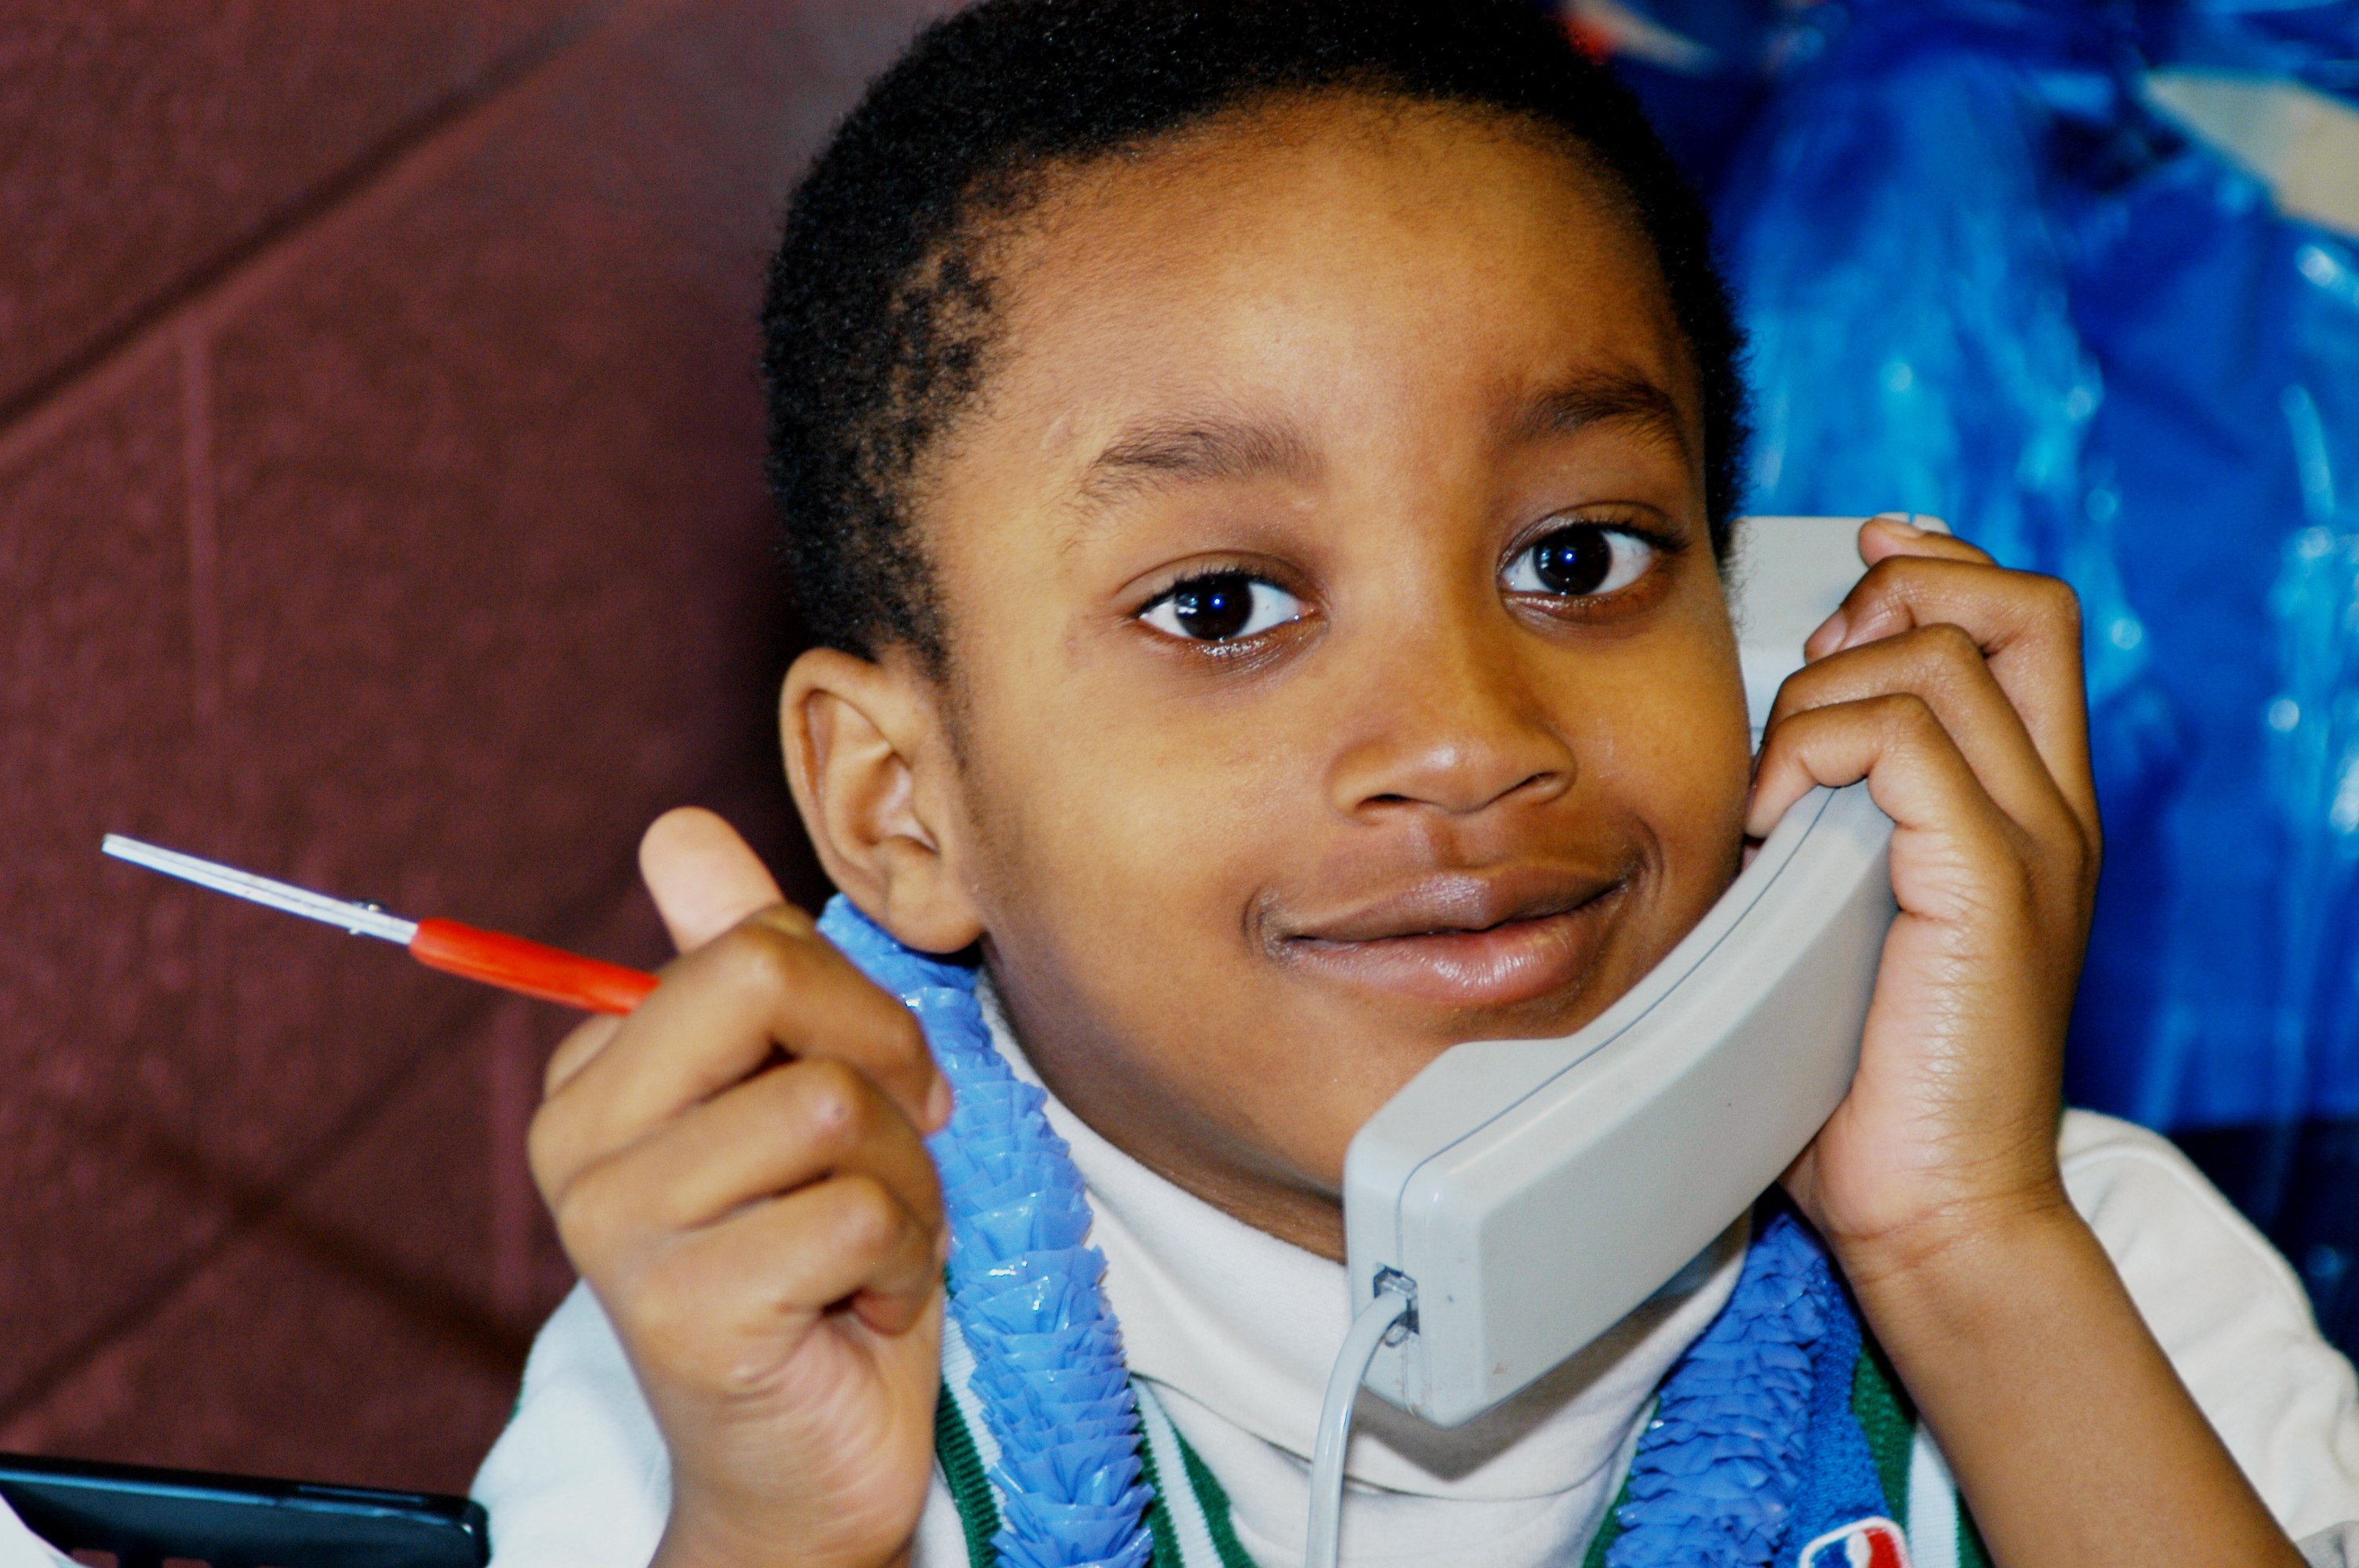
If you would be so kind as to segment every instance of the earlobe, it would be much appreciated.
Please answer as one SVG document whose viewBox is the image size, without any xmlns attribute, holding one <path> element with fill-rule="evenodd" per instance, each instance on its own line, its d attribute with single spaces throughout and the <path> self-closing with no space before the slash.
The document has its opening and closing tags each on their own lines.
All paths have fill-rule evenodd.
<svg viewBox="0 0 2359 1568">
<path fill-rule="evenodd" d="M 957 871 L 956 775 L 929 682 L 897 663 L 879 664 L 835 649 L 819 648 L 801 654 L 788 671 L 780 697 L 781 737 L 789 787 L 823 870 L 850 900 L 908 946 L 937 953 L 962 950 L 981 936 L 981 925 Z"/>
</svg>

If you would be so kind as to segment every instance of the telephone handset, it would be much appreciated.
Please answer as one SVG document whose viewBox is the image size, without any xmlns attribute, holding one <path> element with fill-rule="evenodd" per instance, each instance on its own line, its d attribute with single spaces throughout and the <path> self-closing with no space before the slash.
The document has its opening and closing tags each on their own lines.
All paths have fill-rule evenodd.
<svg viewBox="0 0 2359 1568">
<path fill-rule="evenodd" d="M 1362 1129 L 1349 1147 L 1344 1172 L 1345 1237 L 1356 1312 L 1391 1330 L 1346 1352 L 1375 1357 L 1364 1381 L 1387 1400 L 1437 1425 L 1456 1426 L 1518 1391 L 1614 1324 L 1682 1269 L 1799 1154 L 1848 1091 L 1886 934 L 1897 912 L 1887 867 L 1892 824 L 1857 785 L 1815 790 L 1791 808 L 1720 902 L 1654 971 L 1588 1026 L 1566 1039 L 1462 1044 L 1430 1065 Z M 1859 577 L 1855 518 L 1753 518 L 1740 529 L 1741 650 L 1756 737 L 1779 682 L 1800 663 L 1800 643 Z M 1391 1313 L 1368 1310 L 1381 1293 L 1402 1299 Z"/>
<path fill-rule="evenodd" d="M 1373 1299 L 1381 1278 L 1412 1298 L 1414 1330 L 1378 1351 L 1366 1382 L 1389 1400 L 1436 1424 L 1454 1427 L 1520 1390 L 1621 1319 L 1703 1249 L 1799 1152 L 1848 1091 L 1885 935 L 1896 912 L 1887 866 L 1891 823 L 1857 785 L 1813 792 L 1791 808 L 1723 898 L 1656 969 L 1589 1026 L 1566 1039 L 1464 1044 L 1439 1057 L 1366 1124 L 1349 1147 L 1344 1175 L 1347 1247 L 1357 1306 Z"/>
</svg>

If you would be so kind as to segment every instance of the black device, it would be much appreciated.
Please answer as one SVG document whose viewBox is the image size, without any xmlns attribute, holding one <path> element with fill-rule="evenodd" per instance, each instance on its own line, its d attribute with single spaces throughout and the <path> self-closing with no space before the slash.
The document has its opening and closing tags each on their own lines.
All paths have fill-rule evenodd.
<svg viewBox="0 0 2359 1568">
<path fill-rule="evenodd" d="M 487 1518 L 481 1505 L 463 1498 L 48 1457 L 0 1454 L 0 1495 L 35 1533 L 62 1552 L 111 1553 L 119 1568 L 161 1568 L 167 1561 L 227 1568 L 483 1568 L 491 1555 Z"/>
</svg>

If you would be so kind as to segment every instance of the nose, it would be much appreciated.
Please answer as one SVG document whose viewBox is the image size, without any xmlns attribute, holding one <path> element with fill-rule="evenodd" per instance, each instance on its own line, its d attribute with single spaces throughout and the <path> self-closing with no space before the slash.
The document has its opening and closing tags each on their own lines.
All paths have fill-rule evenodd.
<svg viewBox="0 0 2359 1568">
<path fill-rule="evenodd" d="M 1331 765 L 1330 790 L 1333 807 L 1351 818 L 1371 821 L 1399 814 L 1462 820 L 1501 807 L 1541 806 L 1570 792 L 1577 777 L 1576 756 L 1539 686 L 1540 672 L 1531 667 L 1506 629 L 1484 626 L 1477 617 L 1399 630 L 1367 668 L 1367 681 L 1351 698 L 1357 716 Z"/>
</svg>

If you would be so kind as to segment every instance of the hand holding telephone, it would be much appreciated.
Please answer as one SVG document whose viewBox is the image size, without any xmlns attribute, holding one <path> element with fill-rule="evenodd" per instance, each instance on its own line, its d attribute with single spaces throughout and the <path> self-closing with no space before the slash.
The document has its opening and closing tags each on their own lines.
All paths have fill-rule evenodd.
<svg viewBox="0 0 2359 1568">
<path fill-rule="evenodd" d="M 1561 1040 L 1472 1042 L 1445 1052 L 1378 1111 L 1351 1142 L 1343 1175 L 1348 1264 L 1358 1315 L 1330 1384 L 1313 1475 L 1310 1564 L 1332 1563 L 1351 1401 L 1361 1383 L 1436 1425 L 1457 1426 L 1522 1390 L 1625 1315 L 1686 1265 L 1800 1153 L 1849 1091 L 1886 935 L 1897 914 L 1888 863 L 1892 825 L 1860 785 L 1814 791 L 1792 807 L 1718 903 L 1645 979 L 1585 1028 Z M 1742 662 L 1757 738 L 1780 682 L 1800 664 L 1802 641 L 1859 578 L 1855 518 L 1755 518 L 1741 528 Z"/>
</svg>

